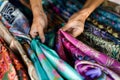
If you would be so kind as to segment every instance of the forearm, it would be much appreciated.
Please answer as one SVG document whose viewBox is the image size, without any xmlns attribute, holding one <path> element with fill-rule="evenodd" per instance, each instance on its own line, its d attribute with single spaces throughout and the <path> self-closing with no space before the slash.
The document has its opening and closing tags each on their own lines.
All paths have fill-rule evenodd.
<svg viewBox="0 0 120 80">
<path fill-rule="evenodd" d="M 105 1 L 103 0 L 87 0 L 85 4 L 82 9 L 84 13 L 85 11 L 86 13 L 86 19 L 99 5 L 103 2 Z"/>
<path fill-rule="evenodd" d="M 42 0 L 30 0 L 31 8 L 33 13 L 33 17 L 38 17 L 39 15 L 43 13 Z"/>
<path fill-rule="evenodd" d="M 28 8 L 31 9 L 30 4 L 26 2 L 24 1 L 26 0 L 20 0 L 21 3 Z"/>
</svg>

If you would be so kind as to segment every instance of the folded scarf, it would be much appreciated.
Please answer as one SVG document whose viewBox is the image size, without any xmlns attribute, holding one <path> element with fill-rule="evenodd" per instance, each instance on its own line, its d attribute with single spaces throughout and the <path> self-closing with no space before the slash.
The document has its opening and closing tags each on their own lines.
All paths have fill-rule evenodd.
<svg viewBox="0 0 120 80">
<path fill-rule="evenodd" d="M 60 75 L 64 78 L 70 80 L 83 80 L 83 77 L 78 74 L 73 68 L 61 59 L 60 58 L 54 50 L 52 50 L 46 46 L 40 43 L 39 40 L 40 39 L 33 39 L 31 43 L 31 46 L 34 51 L 35 51 L 38 56 L 42 66 L 46 72 L 46 75 L 47 73 L 49 79 L 51 80 L 52 78 L 52 80 L 55 79 L 59 80 L 59 79 L 61 80 L 62 78 L 61 79 Z M 57 70 L 58 72 L 55 71 Z"/>
<path fill-rule="evenodd" d="M 0 79 L 3 80 L 19 80 L 18 77 L 17 73 L 13 64 L 10 56 L 9 55 L 9 51 L 4 47 L 6 46 L 3 46 L 0 42 Z"/>
<path fill-rule="evenodd" d="M 2 48 L 1 48 L 4 54 L 4 55 L 3 55 L 4 57 L 3 58 L 8 58 L 9 57 L 10 59 L 9 59 L 10 61 L 6 61 L 7 59 L 5 60 L 5 63 L 9 63 L 9 62 L 12 62 L 12 64 L 14 66 L 16 73 L 14 72 L 14 70 L 13 71 L 10 71 L 10 70 L 12 70 L 12 67 L 8 67 L 8 68 L 11 68 L 11 69 L 9 69 L 9 72 L 8 73 L 10 72 L 12 75 L 7 75 L 7 72 L 6 75 L 4 75 L 5 76 L 5 78 L 3 78 L 2 80 L 6 79 L 5 80 L 11 80 L 11 79 L 8 79 L 13 77 L 16 80 L 16 78 L 18 78 L 18 80 L 23 80 L 24 78 L 25 80 L 29 80 L 29 77 L 28 74 L 26 73 L 26 71 L 22 63 L 21 63 L 21 61 L 18 59 L 17 55 L 15 55 L 15 53 L 13 53 L 6 45 L 4 41 L 2 38 L 0 38 L 0 44 Z M 16 77 L 17 76 L 16 78 L 13 76 L 13 74 L 16 74 L 17 73 Z M 6 66 L 0 65 L 1 67 L 7 67 L 7 65 Z M 1 69 L 2 73 L 4 72 Z M 6 56 L 5 54 L 7 54 Z M 5 69 L 3 68 L 3 69 Z M 2 56 L 2 55 L 1 56 Z M 1 59 L 2 60 L 2 59 Z M 1 79 L 1 78 L 0 79 Z M 13 80 L 13 79 L 12 80 Z"/>
<path fill-rule="evenodd" d="M 94 19 L 90 18 L 88 18 L 87 21 L 88 22 L 95 25 L 97 27 L 103 31 L 106 31 L 107 32 L 116 38 L 120 39 L 120 35 L 119 31 L 117 31 L 110 26 L 106 26 L 105 24 L 102 24 Z"/>
<path fill-rule="evenodd" d="M 35 68 L 34 67 L 30 59 L 28 58 L 26 53 L 23 49 L 19 42 L 15 39 L 14 38 L 9 32 L 4 25 L 0 22 L 0 36 L 5 40 L 12 50 L 16 52 L 17 51 L 21 56 L 24 62 L 27 67 L 29 75 L 32 80 L 38 80 L 38 79 Z"/>
<path fill-rule="evenodd" d="M 116 44 L 113 42 L 102 39 L 104 38 L 98 37 L 89 32 L 84 32 L 82 37 L 82 35 L 81 34 L 80 40 L 84 42 L 85 43 L 86 43 L 90 46 L 100 51 L 105 53 L 113 58 L 117 59 L 118 61 L 120 59 L 120 55 L 119 57 L 120 53 L 120 45 L 118 44 Z"/>
<path fill-rule="evenodd" d="M 118 74 L 120 75 L 120 67 L 119 69 L 120 63 L 116 60 L 114 59 L 109 57 L 104 53 L 99 52 L 89 47 L 80 41 L 74 38 L 65 32 L 61 30 L 58 32 L 57 44 L 56 45 L 57 51 L 60 57 L 66 61 L 67 61 L 72 64 L 73 64 L 74 67 L 75 62 L 74 58 L 77 56 L 83 56 L 81 57 L 87 56 L 95 60 L 96 62 L 97 63 L 104 66 L 105 67 L 106 67 L 112 70 Z"/>
<path fill-rule="evenodd" d="M 95 80 L 93 79 L 98 80 L 119 80 L 120 78 L 120 76 L 111 70 L 101 65 L 88 61 L 83 60 L 81 61 L 76 61 L 75 68 L 78 72 L 86 77 L 86 80 Z"/>
<path fill-rule="evenodd" d="M 120 40 L 116 38 L 107 32 L 102 30 L 98 28 L 94 25 L 90 23 L 86 22 L 85 29 L 86 32 L 89 32 L 93 34 L 106 40 L 114 42 L 116 44 L 120 44 Z"/>
</svg>

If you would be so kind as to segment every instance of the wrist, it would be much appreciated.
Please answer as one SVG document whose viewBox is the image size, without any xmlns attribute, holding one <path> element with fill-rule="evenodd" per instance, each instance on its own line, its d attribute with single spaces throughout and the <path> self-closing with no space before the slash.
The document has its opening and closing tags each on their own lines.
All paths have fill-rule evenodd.
<svg viewBox="0 0 120 80">
<path fill-rule="evenodd" d="M 83 8 L 85 9 L 81 9 L 78 13 L 80 17 L 81 19 L 81 17 L 86 20 L 92 12 L 90 8 Z"/>
<path fill-rule="evenodd" d="M 44 11 L 41 5 L 41 8 L 39 5 L 35 5 L 33 6 L 32 4 L 32 7 L 33 17 L 39 17 L 39 16 L 44 14 Z"/>
</svg>

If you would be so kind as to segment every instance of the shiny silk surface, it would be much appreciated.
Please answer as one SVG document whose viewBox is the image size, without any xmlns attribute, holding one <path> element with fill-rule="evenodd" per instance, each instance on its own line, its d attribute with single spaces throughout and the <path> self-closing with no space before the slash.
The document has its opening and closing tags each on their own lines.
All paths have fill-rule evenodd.
<svg viewBox="0 0 120 80">
<path fill-rule="evenodd" d="M 9 32 L 4 25 L 0 22 L 0 36 L 5 40 L 12 50 L 16 52 L 17 51 L 21 56 L 26 66 L 27 66 L 28 72 L 29 75 L 32 80 L 38 80 L 38 79 L 35 68 L 34 67 L 30 59 L 28 58 L 26 53 L 20 44 Z"/>
<path fill-rule="evenodd" d="M 11 59 L 9 55 L 9 51 L 5 48 L 6 47 L 1 44 L 1 38 L 0 40 L 0 80 L 19 80 L 18 77 L 17 73 Z"/>
<path fill-rule="evenodd" d="M 0 40 L 0 44 L 2 48 L 1 47 L 2 50 L 0 51 L 3 51 L 6 56 L 6 57 L 4 56 L 5 57 L 1 56 L 4 58 L 6 58 L 8 56 L 8 60 L 10 57 L 10 61 L 8 61 L 8 63 L 11 62 L 12 62 L 12 64 L 14 67 L 13 69 L 12 67 L 8 67 L 8 68 L 12 68 L 10 69 L 9 70 L 9 72 L 8 72 L 5 74 L 3 79 L 2 80 L 13 80 L 13 79 L 11 79 L 13 76 L 14 79 L 14 80 L 19 79 L 20 80 L 29 80 L 28 74 L 27 74 L 25 69 L 24 68 L 24 67 L 20 61 L 12 51 L 7 47 L 6 46 L 6 45 L 3 39 L 1 37 Z M 3 68 L 8 66 L 6 65 L 7 66 L 3 65 L 5 66 L 1 65 L 0 64 L 1 68 L 2 66 L 1 73 L 3 73 L 3 71 L 2 69 L 5 69 Z M 6 62 L 7 59 L 3 60 L 6 61 L 3 63 L 7 63 L 7 60 Z M 17 74 L 15 78 L 14 75 L 15 73 L 16 75 Z M 7 56 L 6 54 L 7 52 L 8 54 Z M 0 77 L 0 80 L 2 79 Z M 4 52 L 3 50 L 4 48 Z M 15 68 L 15 71 L 14 70 L 14 69 Z M 12 70 L 11 72 L 10 70 Z M 16 73 L 14 72 L 17 71 L 16 72 Z M 7 75 L 8 73 L 8 77 Z M 1 55 L 2 55 L 2 54 L 1 53 Z M 2 60 L 2 59 L 1 58 L 1 60 Z M 7 70 L 8 69 L 6 69 L 6 70 Z M 9 73 L 10 71 L 10 74 Z"/>
<path fill-rule="evenodd" d="M 61 59 L 60 58 L 54 50 L 52 50 L 46 46 L 40 43 L 39 40 L 40 39 L 33 39 L 31 43 L 31 45 L 32 49 L 36 52 L 39 57 L 39 59 L 45 71 L 47 71 L 46 74 L 47 74 L 49 79 L 53 79 L 51 78 L 59 80 L 58 79 L 62 80 L 60 79 L 62 79 L 58 74 L 58 72 L 59 72 L 60 75 L 64 77 L 63 78 L 70 80 L 83 80 L 83 77 L 82 77 L 69 65 Z M 56 70 L 59 71 L 57 72 L 56 71 Z"/>
<path fill-rule="evenodd" d="M 120 63 L 114 59 L 109 57 L 103 53 L 97 51 L 89 47 L 80 41 L 79 41 L 71 36 L 65 32 L 61 30 L 58 32 L 58 36 L 57 41 L 58 41 L 56 47 L 57 47 L 57 51 L 61 58 L 65 60 L 65 61 L 69 61 L 69 63 L 75 65 L 75 61 L 79 59 L 81 60 L 81 58 L 85 58 L 87 56 L 91 58 L 89 59 L 93 59 L 92 61 L 100 65 L 102 65 L 102 66 L 112 70 L 116 73 L 119 78 L 118 74 L 119 75 L 120 75 L 120 71 L 119 73 L 120 67 L 119 68 L 120 64 Z M 64 52 L 68 51 L 67 52 L 67 53 Z M 79 58 L 76 57 L 80 56 L 79 57 Z M 71 59 L 72 57 L 72 61 Z M 109 74 L 111 74 L 110 72 Z M 116 78 L 114 79 L 116 80 Z"/>
</svg>

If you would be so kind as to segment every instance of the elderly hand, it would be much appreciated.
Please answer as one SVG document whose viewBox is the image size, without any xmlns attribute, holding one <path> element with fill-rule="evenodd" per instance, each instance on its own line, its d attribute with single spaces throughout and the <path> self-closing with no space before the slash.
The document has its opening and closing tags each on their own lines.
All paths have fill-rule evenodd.
<svg viewBox="0 0 120 80">
<path fill-rule="evenodd" d="M 33 38 L 34 38 L 38 35 L 39 35 L 42 42 L 44 43 L 45 41 L 44 31 L 46 30 L 47 26 L 47 17 L 45 13 L 43 11 L 39 16 L 35 16 L 33 19 L 33 21 L 31 29 L 30 34 L 32 37 Z"/>
<path fill-rule="evenodd" d="M 88 13 L 84 10 L 82 10 L 72 15 L 67 23 L 62 29 L 62 30 L 67 32 L 71 34 L 73 37 L 77 37 L 78 36 L 84 31 L 84 27 L 85 21 L 88 16 Z"/>
</svg>

